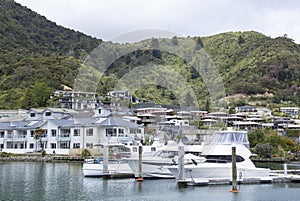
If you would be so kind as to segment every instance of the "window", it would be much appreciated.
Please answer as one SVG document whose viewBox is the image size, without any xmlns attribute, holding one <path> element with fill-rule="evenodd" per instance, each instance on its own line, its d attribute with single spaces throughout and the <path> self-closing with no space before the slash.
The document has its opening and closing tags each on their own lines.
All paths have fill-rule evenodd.
<svg viewBox="0 0 300 201">
<path fill-rule="evenodd" d="M 118 136 L 120 137 L 124 137 L 124 129 L 119 128 L 118 130 L 119 132 Z"/>
<path fill-rule="evenodd" d="M 34 143 L 30 143 L 30 149 L 33 149 L 34 147 Z"/>
<path fill-rule="evenodd" d="M 74 136 L 80 136 L 80 129 L 74 129 Z"/>
<path fill-rule="evenodd" d="M 80 143 L 73 143 L 73 149 L 76 149 L 80 148 Z"/>
<path fill-rule="evenodd" d="M 61 143 L 60 144 L 60 148 L 63 149 L 69 149 L 69 143 L 67 142 L 63 142 Z"/>
<path fill-rule="evenodd" d="M 101 109 L 98 109 L 98 114 L 101 114 Z"/>
<path fill-rule="evenodd" d="M 137 133 L 141 134 L 139 133 L 141 133 L 141 129 L 137 129 Z"/>
<path fill-rule="evenodd" d="M 56 149 L 56 143 L 50 143 L 51 150 L 52 149 Z"/>
<path fill-rule="evenodd" d="M 57 133 L 57 131 L 53 129 L 51 131 L 51 135 L 52 137 L 56 137 Z"/>
<path fill-rule="evenodd" d="M 87 128 L 86 135 L 87 136 L 93 136 L 93 130 L 94 129 L 90 128 L 88 130 Z"/>
<path fill-rule="evenodd" d="M 30 117 L 35 117 L 36 115 L 36 113 L 30 113 Z"/>
<path fill-rule="evenodd" d="M 106 136 L 117 136 L 117 129 L 115 128 L 107 128 L 106 131 Z"/>
<path fill-rule="evenodd" d="M 4 138 L 5 133 L 6 132 L 2 131 L 0 133 L 0 138 Z"/>
<path fill-rule="evenodd" d="M 70 137 L 70 131 L 71 133 L 70 129 L 61 129 L 61 135 L 59 136 L 64 137 Z"/>
<path fill-rule="evenodd" d="M 130 133 L 136 134 L 134 133 L 136 133 L 136 129 L 134 128 L 130 128 Z"/>
<path fill-rule="evenodd" d="M 35 133 L 34 130 L 30 130 L 30 137 L 34 137 Z"/>
<path fill-rule="evenodd" d="M 93 143 L 86 143 L 86 148 L 93 148 Z"/>
<path fill-rule="evenodd" d="M 45 112 L 45 116 L 51 116 L 51 112 Z"/>
</svg>

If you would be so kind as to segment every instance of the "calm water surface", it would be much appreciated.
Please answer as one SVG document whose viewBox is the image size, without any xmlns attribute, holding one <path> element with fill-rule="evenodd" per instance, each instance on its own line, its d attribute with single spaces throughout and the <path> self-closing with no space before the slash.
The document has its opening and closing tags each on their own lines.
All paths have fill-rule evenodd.
<svg viewBox="0 0 300 201">
<path fill-rule="evenodd" d="M 85 178 L 82 173 L 81 168 L 82 164 L 58 163 L 48 163 L 0 162 L 0 200 L 54 200 L 58 201 L 63 200 L 110 200 L 114 201 L 119 200 L 143 200 L 147 201 L 162 200 L 182 201 L 187 200 L 220 201 L 224 200 L 229 201 L 281 201 L 285 200 L 296 201 L 300 201 L 300 184 L 288 183 L 284 184 L 244 185 L 240 185 L 240 192 L 234 194 L 229 192 L 231 186 L 218 186 L 196 187 L 179 188 L 174 179 L 166 180 L 144 180 L 141 186 L 133 179 L 108 180 L 104 180 L 100 178 Z"/>
</svg>

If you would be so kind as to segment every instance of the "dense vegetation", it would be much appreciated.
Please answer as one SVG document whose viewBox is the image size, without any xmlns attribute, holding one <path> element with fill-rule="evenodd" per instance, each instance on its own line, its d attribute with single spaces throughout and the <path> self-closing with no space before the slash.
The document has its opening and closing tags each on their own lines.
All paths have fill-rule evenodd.
<svg viewBox="0 0 300 201">
<path fill-rule="evenodd" d="M 75 31 L 67 29 L 57 25 L 53 22 L 49 21 L 44 17 L 18 4 L 11 0 L 1 0 L 0 3 L 0 67 L 0 108 L 4 108 L 8 109 L 15 108 L 29 108 L 32 106 L 45 106 L 47 102 L 38 100 L 43 98 L 38 98 L 38 96 L 46 96 L 48 100 L 53 89 L 58 89 L 63 84 L 72 85 L 78 69 L 80 65 L 80 60 L 85 58 L 87 54 L 101 43 L 101 40 L 96 39 Z M 45 87 L 39 89 L 37 85 Z"/>
<path fill-rule="evenodd" d="M 252 152 L 258 154 L 258 156 L 262 158 L 283 157 L 287 157 L 286 154 L 288 152 L 295 153 L 299 152 L 299 147 L 297 143 L 290 138 L 286 136 L 279 135 L 278 132 L 275 131 L 271 129 L 259 129 L 261 130 L 256 130 L 248 134 L 248 138 L 250 143 L 250 147 L 252 147 Z"/>
<path fill-rule="evenodd" d="M 134 88 L 136 97 L 149 99 L 161 104 L 178 104 L 183 93 L 191 95 L 184 97 L 186 105 L 193 105 L 193 98 L 187 87 L 181 87 L 186 84 L 191 87 L 202 110 L 208 102 L 209 92 L 206 87 L 217 78 L 210 74 L 208 78 L 202 77 L 202 73 L 207 71 L 207 66 L 214 65 L 222 77 L 227 95 L 246 94 L 250 97 L 247 101 L 251 101 L 258 104 L 281 104 L 286 101 L 290 104 L 299 105 L 300 101 L 299 91 L 300 79 L 300 47 L 287 37 L 280 37 L 273 39 L 257 32 L 230 32 L 202 38 L 198 37 L 174 37 L 170 39 L 151 39 L 132 44 L 117 44 L 102 41 L 72 30 L 61 27 L 32 11 L 10 0 L 1 0 L 0 8 L 0 108 L 4 109 L 38 107 L 50 104 L 48 98 L 53 90 L 60 88 L 62 84 L 72 87 L 80 68 L 84 66 L 93 70 L 87 70 L 87 80 L 78 78 L 78 83 L 88 83 L 87 88 L 96 83 L 97 91 L 102 95 L 115 87 L 116 83 L 126 75 L 138 68 L 154 65 L 161 67 L 159 72 L 148 72 L 143 68 L 144 73 L 142 78 L 131 80 L 131 82 L 138 80 L 145 85 Z M 100 43 L 106 59 L 93 57 L 83 62 Z M 98 77 L 92 77 L 98 69 L 105 74 Z M 176 73 L 171 75 L 165 65 Z M 211 57 L 212 65 L 207 57 Z M 172 84 L 178 86 L 169 88 Z M 163 76 L 168 83 L 164 83 Z M 217 93 L 218 98 L 222 95 Z"/>
</svg>

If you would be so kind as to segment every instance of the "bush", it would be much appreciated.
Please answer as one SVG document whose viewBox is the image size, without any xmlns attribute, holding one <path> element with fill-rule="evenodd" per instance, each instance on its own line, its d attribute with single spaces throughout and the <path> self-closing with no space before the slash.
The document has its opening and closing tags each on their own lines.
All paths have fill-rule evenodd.
<svg viewBox="0 0 300 201">
<path fill-rule="evenodd" d="M 41 153 L 42 156 L 45 156 L 46 155 L 46 151 L 44 149 Z"/>
<path fill-rule="evenodd" d="M 91 156 L 91 154 L 89 150 L 85 149 L 84 149 L 81 154 L 83 157 Z"/>
<path fill-rule="evenodd" d="M 270 144 L 266 144 L 260 143 L 255 146 L 255 151 L 258 155 L 259 157 L 264 158 L 271 158 L 272 156 L 272 146 Z"/>
</svg>

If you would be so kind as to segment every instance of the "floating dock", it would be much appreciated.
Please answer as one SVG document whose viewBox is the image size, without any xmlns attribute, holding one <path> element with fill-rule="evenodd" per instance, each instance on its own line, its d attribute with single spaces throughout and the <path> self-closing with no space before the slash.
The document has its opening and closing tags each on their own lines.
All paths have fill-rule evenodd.
<svg viewBox="0 0 300 201">
<path fill-rule="evenodd" d="M 300 175 L 276 175 L 278 176 L 263 177 L 257 178 L 259 177 L 251 178 L 243 178 L 242 180 L 238 181 L 237 180 L 238 184 L 253 184 L 282 183 L 286 183 L 290 182 L 295 183 L 300 183 Z M 196 178 L 192 179 L 187 179 L 177 180 L 179 186 L 199 186 L 218 185 L 231 185 L 232 183 L 233 182 L 229 179 L 215 178 Z"/>
</svg>

